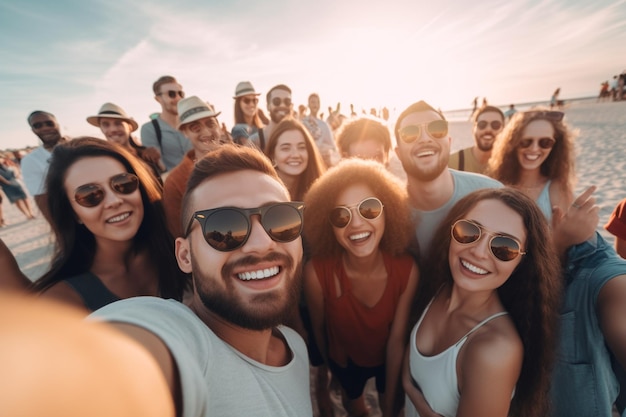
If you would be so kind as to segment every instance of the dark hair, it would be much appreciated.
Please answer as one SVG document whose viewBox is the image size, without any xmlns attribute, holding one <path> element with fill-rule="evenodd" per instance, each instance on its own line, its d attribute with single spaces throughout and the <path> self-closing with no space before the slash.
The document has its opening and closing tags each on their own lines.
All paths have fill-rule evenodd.
<svg viewBox="0 0 626 417">
<path fill-rule="evenodd" d="M 443 119 L 441 120 L 446 120 L 442 112 L 434 108 L 424 101 L 422 100 L 412 104 L 403 111 L 399 116 L 395 124 L 394 133 L 397 141 L 400 141 L 399 134 L 399 130 L 400 124 L 403 119 L 410 114 L 431 111 L 436 113 Z"/>
<path fill-rule="evenodd" d="M 288 131 L 297 130 L 304 136 L 308 159 L 307 167 L 298 177 L 297 186 L 294 195 L 291 195 L 291 199 L 295 201 L 301 201 L 304 195 L 314 181 L 324 173 L 325 169 L 325 165 L 316 145 L 311 135 L 306 127 L 299 121 L 289 116 L 287 116 L 276 126 L 268 140 L 264 151 L 266 156 L 271 160 L 273 159 L 275 150 L 279 139 L 282 134 Z"/>
<path fill-rule="evenodd" d="M 234 114 L 235 124 L 247 124 L 243 111 L 241 108 L 241 101 L 246 96 L 240 96 L 235 98 L 234 107 Z M 259 109 L 257 105 L 257 110 L 254 114 L 252 120 L 252 125 L 259 129 L 265 126 L 264 125 L 259 115 Z"/>
<path fill-rule="evenodd" d="M 338 135 L 336 140 L 337 146 L 342 156 L 348 155 L 350 146 L 355 143 L 368 139 L 372 139 L 380 143 L 384 146 L 385 151 L 388 155 L 392 145 L 389 129 L 379 120 L 371 117 L 362 117 L 353 120 L 344 125 Z"/>
<path fill-rule="evenodd" d="M 178 267 L 175 260 L 174 240 L 167 229 L 161 201 L 161 186 L 144 165 L 121 146 L 104 140 L 90 137 L 81 137 L 59 145 L 54 148 L 46 179 L 46 187 L 51 224 L 56 240 L 55 249 L 50 270 L 34 283 L 34 288 L 40 292 L 62 280 L 86 272 L 92 265 L 96 250 L 96 241 L 93 233 L 77 221 L 64 186 L 68 169 L 76 162 L 85 158 L 108 157 L 120 162 L 128 172 L 137 175 L 139 179 L 139 188 L 144 208 L 144 216 L 140 226 L 133 240 L 134 252 L 145 248 L 159 275 L 159 293 L 161 297 L 181 300 L 189 278 Z"/>
<path fill-rule="evenodd" d="M 182 201 L 182 227 L 184 232 L 192 213 L 192 208 L 191 196 L 193 192 L 200 184 L 209 179 L 220 174 L 236 172 L 244 170 L 253 170 L 269 176 L 282 183 L 276 172 L 268 160 L 259 150 L 232 144 L 225 144 L 216 149 L 209 152 L 195 164 L 187 182 L 187 188 Z"/>
<path fill-rule="evenodd" d="M 574 145 L 574 140 L 578 134 L 577 130 L 570 129 L 563 119 L 558 121 L 547 118 L 542 111 L 551 111 L 542 107 L 525 112 L 519 112 L 513 115 L 510 121 L 499 135 L 495 143 L 488 165 L 488 175 L 507 185 L 517 185 L 520 179 L 521 169 L 517 154 L 517 149 L 522 138 L 523 132 L 530 122 L 537 120 L 546 120 L 553 126 L 555 143 L 545 161 L 541 164 L 540 169 L 541 174 L 548 178 L 561 184 L 567 190 L 569 194 L 573 194 L 575 174 L 574 166 L 575 162 Z"/>
<path fill-rule="evenodd" d="M 336 205 L 335 197 L 346 189 L 356 184 L 362 184 L 370 188 L 374 196 L 381 200 L 384 206 L 385 222 L 385 231 L 380 243 L 380 248 L 393 255 L 405 253 L 414 236 L 414 229 L 411 217 L 407 194 L 405 186 L 379 163 L 374 161 L 357 159 L 345 159 L 329 170 L 313 184 L 305 196 L 304 200 L 306 208 L 306 219 L 304 223 L 304 236 L 311 251 L 311 256 L 320 257 L 340 255 L 344 250 L 337 240 L 329 220 L 330 212 Z"/>
<path fill-rule="evenodd" d="M 472 117 L 473 121 L 476 122 L 479 116 L 484 113 L 489 112 L 494 112 L 499 114 L 503 122 L 505 119 L 505 117 L 503 112 L 497 107 L 489 105 L 488 105 L 478 109 L 474 115 Z"/>
<path fill-rule="evenodd" d="M 172 83 L 178 83 L 178 82 L 175 77 L 167 75 L 163 75 L 165 76 L 162 76 L 157 80 L 153 83 L 153 90 L 155 95 L 157 95 L 160 93 L 160 89 L 163 84 Z"/>
<path fill-rule="evenodd" d="M 27 118 L 29 125 L 31 125 L 30 122 L 32 117 L 42 114 L 42 115 L 46 115 L 55 120 L 56 120 L 56 117 L 52 114 L 48 112 L 40 110 L 36 110 L 32 112 L 31 112 Z"/>
<path fill-rule="evenodd" d="M 550 374 L 557 342 L 561 286 L 561 271 L 560 262 L 552 241 L 551 233 L 547 220 L 534 201 L 518 190 L 504 187 L 499 189 L 482 189 L 469 194 L 457 202 L 438 228 L 430 252 L 430 259 L 425 263 L 424 276 L 429 278 L 421 280 L 413 320 L 420 315 L 441 286 L 453 283 L 448 257 L 451 240 L 450 227 L 458 220 L 462 218 L 480 201 L 493 199 L 502 202 L 521 216 L 527 235 L 525 249 L 526 253 L 517 267 L 505 283 L 497 289 L 500 300 L 514 323 L 524 346 L 524 357 L 521 372 L 511 404 L 510 416 L 546 416 L 549 403 Z"/>
<path fill-rule="evenodd" d="M 272 93 L 275 90 L 282 90 L 288 92 L 291 96 L 292 92 L 291 89 L 287 86 L 283 84 L 279 84 L 271 88 L 266 94 L 266 101 L 268 106 L 269 106 Z"/>
</svg>

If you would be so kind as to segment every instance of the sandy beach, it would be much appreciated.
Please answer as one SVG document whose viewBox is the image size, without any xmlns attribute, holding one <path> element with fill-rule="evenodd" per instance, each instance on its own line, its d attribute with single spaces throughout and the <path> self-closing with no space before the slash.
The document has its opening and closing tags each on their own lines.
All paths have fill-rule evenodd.
<svg viewBox="0 0 626 417">
<path fill-rule="evenodd" d="M 601 206 L 599 232 L 612 243 L 614 238 L 602 229 L 617 203 L 626 196 L 626 102 L 612 102 L 598 103 L 589 101 L 568 103 L 565 109 L 567 124 L 581 131 L 577 141 L 577 162 L 576 169 L 578 181 L 576 187 L 577 194 L 591 185 L 599 186 L 596 193 L 597 203 Z M 48 224 L 41 216 L 34 220 L 29 221 L 5 198 L 3 202 L 4 216 L 8 225 L 0 229 L 0 237 L 12 251 L 25 274 L 33 280 L 39 277 L 48 267 L 53 247 L 53 241 Z M 452 151 L 473 145 L 470 121 L 465 120 L 451 121 Z M 380 415 L 370 384 L 368 401 L 374 408 L 373 416 Z"/>
</svg>

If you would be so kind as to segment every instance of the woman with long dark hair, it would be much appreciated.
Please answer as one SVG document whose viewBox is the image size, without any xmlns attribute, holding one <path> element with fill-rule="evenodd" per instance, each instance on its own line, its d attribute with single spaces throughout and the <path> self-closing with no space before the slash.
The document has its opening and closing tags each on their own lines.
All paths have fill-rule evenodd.
<svg viewBox="0 0 626 417">
<path fill-rule="evenodd" d="M 54 149 L 46 180 L 51 224 L 57 241 L 50 270 L 34 283 L 34 288 L 45 297 L 58 299 L 91 311 L 119 299 L 142 295 L 157 296 L 181 300 L 189 278 L 180 271 L 175 260 L 173 239 L 167 230 L 161 203 L 161 187 L 145 166 L 122 147 L 100 139 L 85 137 L 72 140 Z"/>
</svg>

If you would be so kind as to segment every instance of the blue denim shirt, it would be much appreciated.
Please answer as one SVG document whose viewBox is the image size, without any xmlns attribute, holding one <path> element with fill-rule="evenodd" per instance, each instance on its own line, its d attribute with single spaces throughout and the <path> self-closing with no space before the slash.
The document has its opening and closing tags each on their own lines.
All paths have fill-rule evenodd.
<svg viewBox="0 0 626 417">
<path fill-rule="evenodd" d="M 568 250 L 568 261 L 564 272 L 565 286 L 561 317 L 560 341 L 553 375 L 551 392 L 553 404 L 553 417 L 611 417 L 612 408 L 619 391 L 619 385 L 611 366 L 611 356 L 606 344 L 597 315 L 597 300 L 602 287 L 611 279 L 620 275 L 626 275 L 626 261 L 619 257 L 611 246 L 597 233 L 594 237 Z"/>
</svg>

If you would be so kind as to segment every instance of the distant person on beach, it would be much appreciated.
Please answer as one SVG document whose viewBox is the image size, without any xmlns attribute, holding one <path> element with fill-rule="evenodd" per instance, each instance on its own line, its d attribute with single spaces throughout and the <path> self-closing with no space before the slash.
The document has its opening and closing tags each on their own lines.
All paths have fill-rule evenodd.
<svg viewBox="0 0 626 417">
<path fill-rule="evenodd" d="M 294 118 L 287 117 L 277 124 L 267 142 L 265 154 L 272 163 L 278 175 L 288 190 L 292 200 L 301 201 L 313 182 L 319 178 L 326 171 L 326 167 L 311 135 L 304 125 Z"/>
<path fill-rule="evenodd" d="M 138 123 L 132 118 L 127 115 L 124 109 L 113 103 L 104 103 L 99 110 L 97 115 L 87 117 L 87 122 L 94 126 L 99 127 L 106 139 L 123 147 L 142 161 L 148 166 L 157 179 L 161 179 L 160 174 L 166 170 L 165 166 L 161 160 L 161 155 L 158 149 L 151 147 L 142 146 L 137 139 L 133 138 L 131 133 L 138 129 Z"/>
<path fill-rule="evenodd" d="M 270 118 L 270 122 L 249 137 L 247 142 L 242 144 L 255 147 L 263 152 L 264 151 L 268 140 L 278 123 L 286 117 L 292 115 L 293 110 L 292 93 L 290 88 L 282 83 L 271 88 L 266 94 L 266 103 Z"/>
<path fill-rule="evenodd" d="M 309 416 L 313 414 L 309 386 L 309 365 L 304 341 L 295 331 L 281 325 L 297 304 L 301 286 L 303 203 L 290 201 L 288 193 L 266 157 L 256 150 L 232 145 L 219 147 L 197 162 L 190 177 L 183 205 L 185 235 L 176 239 L 176 259 L 181 269 L 192 274 L 194 293 L 188 304 L 151 297 L 130 299 L 111 304 L 94 313 L 91 318 L 106 321 L 145 347 L 159 365 L 169 385 L 177 416 L 189 417 L 215 415 L 284 417 Z"/>
<path fill-rule="evenodd" d="M 610 99 L 609 84 L 608 80 L 601 83 L 601 87 L 599 95 L 597 101 L 604 101 Z"/>
<path fill-rule="evenodd" d="M 28 195 L 27 195 L 22 186 L 18 181 L 15 172 L 7 162 L 5 156 L 0 156 L 0 188 L 5 195 L 9 200 L 11 204 L 15 204 L 20 211 L 25 215 L 28 220 L 31 220 L 35 218 Z M 0 213 L 0 227 L 6 225 L 1 212 Z"/>
<path fill-rule="evenodd" d="M 120 299 L 143 295 L 156 296 L 181 300 L 187 284 L 187 276 L 177 268 L 174 257 L 174 242 L 166 227 L 161 202 L 161 187 L 145 166 L 122 147 L 100 139 L 83 137 L 55 147 L 46 180 L 46 186 L 49 193 L 48 207 L 52 220 L 51 224 L 55 237 L 55 249 L 50 269 L 34 283 L 34 288 L 43 297 L 60 301 L 89 312 Z"/>
<path fill-rule="evenodd" d="M 518 191 L 508 188 L 476 190 L 458 201 L 440 224 L 424 271 L 428 271 L 428 279 L 424 277 L 416 301 L 416 314 L 419 318 L 411 333 L 403 370 L 403 386 L 406 392 L 405 415 L 409 417 L 432 415 L 443 416 L 508 416 L 543 417 L 548 415 L 551 365 L 554 361 L 559 316 L 558 311 L 560 296 L 560 262 L 550 238 L 549 225 L 532 200 Z"/>
<path fill-rule="evenodd" d="M 190 175 L 193 170 L 195 162 L 200 159 L 207 153 L 224 144 L 233 142 L 228 133 L 223 131 L 217 118 L 221 112 L 216 112 L 214 108 L 197 96 L 191 96 L 178 101 L 178 109 L 181 116 L 178 128 L 192 144 L 192 148 L 175 168 L 171 170 L 165 181 L 163 193 L 163 204 L 167 221 L 167 227 L 174 238 L 182 236 L 184 232 L 181 222 L 181 213 L 184 195 Z"/>
<path fill-rule="evenodd" d="M 533 110 L 517 113 L 507 125 L 500 135 L 494 147 L 489 163 L 488 174 L 506 185 L 519 189 L 531 198 L 535 200 L 548 220 L 551 220 L 554 205 L 560 207 L 562 211 L 566 211 L 574 199 L 573 186 L 575 180 L 574 159 L 574 140 L 578 133 L 565 123 L 563 112 L 537 108 Z"/>
<path fill-rule="evenodd" d="M 408 328 L 409 313 L 418 283 L 418 268 L 407 250 L 413 234 L 405 186 L 377 163 L 358 159 L 342 160 L 319 179 L 304 197 L 308 215 L 303 232 L 312 256 L 305 266 L 305 295 L 317 345 L 334 376 L 341 384 L 343 405 L 350 416 L 365 415 L 369 411 L 363 396 L 365 384 L 369 378 L 375 377 L 380 406 L 385 416 L 397 415 L 392 412 L 394 401 L 401 391 L 399 384 L 400 369 Z"/>
<path fill-rule="evenodd" d="M 478 189 L 503 187 L 501 183 L 484 175 L 448 169 L 451 139 L 448 133 L 448 123 L 442 114 L 424 101 L 419 101 L 411 105 L 402 112 L 396 122 L 394 131 L 397 143 L 395 150 L 407 175 L 407 187 L 410 203 L 417 223 L 416 234 L 419 247 L 419 259 L 426 259 L 437 227 L 457 201 L 467 194 Z"/>
<path fill-rule="evenodd" d="M 550 109 L 554 109 L 555 108 L 559 109 L 563 107 L 563 101 L 559 99 L 560 92 L 560 88 L 557 88 L 552 95 L 550 101 Z"/>
<path fill-rule="evenodd" d="M 502 130 L 504 126 L 505 116 L 499 108 L 492 106 L 487 106 L 479 108 L 473 121 L 473 133 L 475 144 L 471 147 L 460 150 L 450 155 L 448 166 L 457 170 L 484 174 L 497 136 Z"/>
<path fill-rule="evenodd" d="M 508 109 L 503 113 L 505 117 L 505 121 L 507 121 L 508 122 L 517 111 L 514 104 L 510 104 L 509 109 Z"/>
<path fill-rule="evenodd" d="M 623 199 L 617 206 L 611 215 L 610 219 L 604 226 L 605 229 L 616 237 L 615 242 L 615 250 L 621 257 L 626 259 L 626 199 Z"/>
<path fill-rule="evenodd" d="M 0 271 L 3 271 L 0 275 L 0 292 L 7 290 L 11 290 L 24 291 L 29 288 L 31 281 L 20 269 L 18 264 L 13 254 L 0 237 Z"/>
<path fill-rule="evenodd" d="M 610 95 L 613 101 L 617 100 L 618 89 L 619 83 L 619 79 L 618 75 L 613 75 L 615 76 L 611 79 L 610 86 Z"/>
<path fill-rule="evenodd" d="M 234 120 L 235 124 L 231 130 L 231 135 L 234 142 L 238 144 L 243 144 L 248 139 L 250 135 L 256 133 L 264 124 L 259 117 L 258 104 L 260 93 L 256 92 L 252 84 L 248 81 L 243 81 L 238 83 L 235 90 L 234 103 Z"/>
<path fill-rule="evenodd" d="M 21 165 L 22 174 L 27 190 L 34 199 L 39 210 L 49 223 L 50 221 L 49 213 L 47 211 L 47 193 L 45 187 L 45 179 L 51 157 L 51 152 L 57 144 L 70 140 L 60 134 L 60 128 L 55 116 L 45 111 L 38 110 L 32 112 L 28 117 L 28 122 L 33 132 L 41 139 L 42 144 L 22 158 Z"/>
<path fill-rule="evenodd" d="M 378 119 L 370 117 L 360 117 L 347 122 L 340 130 L 336 139 L 338 150 L 342 158 L 346 158 L 355 157 L 363 159 L 369 159 L 377 161 L 387 167 L 389 163 L 389 154 L 392 144 L 389 129 Z"/>
<path fill-rule="evenodd" d="M 478 107 L 478 102 L 479 96 L 475 97 L 472 103 L 473 107 L 469 117 L 469 120 L 472 120 L 476 111 Z"/>
<path fill-rule="evenodd" d="M 336 163 L 338 154 L 332 131 L 329 125 L 318 116 L 320 108 L 320 96 L 316 93 L 312 93 L 308 98 L 309 115 L 302 118 L 302 122 L 309 131 L 322 157 L 326 167 L 330 167 Z"/>
<path fill-rule="evenodd" d="M 187 152 L 191 149 L 191 145 L 181 132 L 176 129 L 179 122 L 179 117 L 177 104 L 185 95 L 183 88 L 173 76 L 166 75 L 161 77 L 153 83 L 154 98 L 161 106 L 161 113 L 155 118 L 141 126 L 141 140 L 143 145 L 147 147 L 154 147 L 160 151 L 162 161 L 168 171 L 172 169 L 179 164 Z"/>
</svg>

